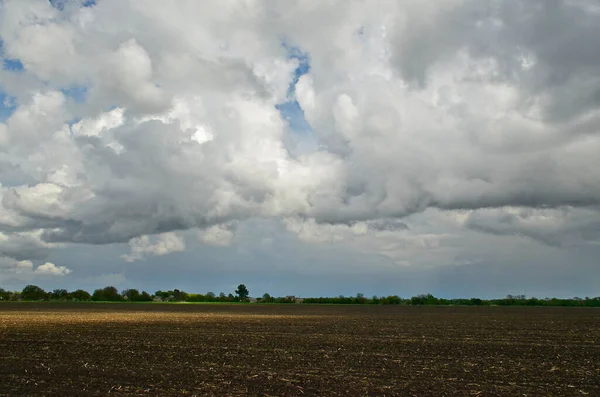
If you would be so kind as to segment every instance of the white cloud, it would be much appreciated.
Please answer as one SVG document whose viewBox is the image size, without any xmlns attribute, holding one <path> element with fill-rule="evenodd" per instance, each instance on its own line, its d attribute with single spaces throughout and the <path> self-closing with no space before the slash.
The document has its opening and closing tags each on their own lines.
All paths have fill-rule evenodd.
<svg viewBox="0 0 600 397">
<path fill-rule="evenodd" d="M 457 211 L 472 212 L 461 226 L 470 237 L 474 230 L 551 241 L 596 241 L 598 223 L 582 221 L 577 212 L 596 219 L 600 202 L 600 99 L 600 60 L 594 44 L 600 32 L 600 17 L 596 11 L 568 3 L 521 2 L 493 5 L 486 1 L 455 1 L 443 3 L 381 1 L 376 8 L 364 2 L 178 2 L 169 8 L 159 1 L 106 0 L 86 9 L 72 5 L 59 12 L 44 0 L 6 1 L 0 9 L 0 34 L 7 57 L 21 60 L 24 72 L 0 71 L 0 88 L 15 98 L 16 110 L 0 126 L 0 159 L 19 173 L 11 187 L 1 186 L 0 249 L 16 258 L 16 244 L 27 233 L 38 233 L 42 243 L 130 243 L 128 262 L 185 250 L 185 241 L 173 232 L 200 228 L 200 240 L 211 245 L 229 245 L 235 233 L 229 226 L 253 218 L 282 218 L 287 228 L 307 242 L 360 242 L 366 252 L 382 252 L 400 263 L 441 260 L 454 261 L 457 255 L 455 234 L 378 224 L 431 210 L 445 221 Z M 311 129 L 301 133 L 289 129 L 277 106 L 296 98 Z M 503 224 L 505 208 L 519 208 L 539 215 L 570 208 L 558 227 L 519 214 L 509 228 Z M 299 61 L 290 54 L 305 53 L 310 69 L 295 82 Z M 313 142 L 297 154 L 290 142 Z"/>
<path fill-rule="evenodd" d="M 46 262 L 35 269 L 34 274 L 44 275 L 61 276 L 71 273 L 71 270 L 64 266 L 56 266 L 54 263 Z"/>
<path fill-rule="evenodd" d="M 61 277 L 73 273 L 71 269 L 65 266 L 58 266 L 50 262 L 46 262 L 36 267 L 31 260 L 11 261 L 0 257 L 0 281 L 15 279 L 28 282 L 35 280 L 41 277 Z"/>
<path fill-rule="evenodd" d="M 232 225 L 215 225 L 199 232 L 199 236 L 200 240 L 209 245 L 218 246 L 226 246 L 230 245 L 232 241 L 235 236 L 235 227 Z"/>
<path fill-rule="evenodd" d="M 29 273 L 33 271 L 33 263 L 29 260 L 22 260 L 24 261 L 19 261 L 15 263 L 14 267 L 16 272 L 19 273 Z"/>
<path fill-rule="evenodd" d="M 61 92 L 55 91 L 49 91 L 45 92 L 36 92 L 29 98 L 28 102 L 18 106 L 12 115 L 8 118 L 7 122 L 8 136 L 11 143 L 11 149 L 20 154 L 28 153 L 33 149 L 43 145 L 47 140 L 51 140 L 56 133 L 61 129 L 69 117 L 65 105 L 65 97 Z"/>
<path fill-rule="evenodd" d="M 71 126 L 71 131 L 78 136 L 96 136 L 105 138 L 104 134 L 124 124 L 124 114 L 123 109 L 117 108 L 107 112 L 99 114 L 98 117 L 91 119 L 90 118 L 81 120 Z"/>
<path fill-rule="evenodd" d="M 181 252 L 185 250 L 185 242 L 184 238 L 174 233 L 162 233 L 155 237 L 146 235 L 130 240 L 129 245 L 131 250 L 130 254 L 123 255 L 123 257 L 126 261 L 131 262 L 142 259 L 148 256 L 163 256 L 175 252 Z"/>
<path fill-rule="evenodd" d="M 106 95 L 110 97 L 120 97 L 127 108 L 145 113 L 160 111 L 166 109 L 169 104 L 162 91 L 157 85 L 152 82 L 152 61 L 147 52 L 134 38 L 121 43 L 100 71 L 100 75 L 103 80 L 103 84 L 97 84 L 89 95 L 93 97 L 97 95 Z"/>
</svg>

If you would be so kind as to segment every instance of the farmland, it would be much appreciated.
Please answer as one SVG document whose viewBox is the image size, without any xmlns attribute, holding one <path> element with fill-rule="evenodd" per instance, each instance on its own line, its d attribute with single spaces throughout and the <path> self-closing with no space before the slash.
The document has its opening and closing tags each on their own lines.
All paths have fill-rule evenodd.
<svg viewBox="0 0 600 397">
<path fill-rule="evenodd" d="M 0 307 L 0 396 L 35 395 L 39 396 L 214 395 L 298 396 L 302 395 L 393 396 L 600 396 L 600 310 L 579 308 L 361 306 L 267 305 L 203 305 L 44 303 L 2 303 Z"/>
</svg>

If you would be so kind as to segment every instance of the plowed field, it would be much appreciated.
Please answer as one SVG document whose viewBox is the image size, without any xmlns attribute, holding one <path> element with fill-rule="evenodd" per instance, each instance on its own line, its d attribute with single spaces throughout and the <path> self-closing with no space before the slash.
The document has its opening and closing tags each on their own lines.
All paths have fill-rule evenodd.
<svg viewBox="0 0 600 397">
<path fill-rule="evenodd" d="M 600 396 L 600 310 L 567 308 L 435 307 L 268 305 L 54 304 L 4 303 L 0 305 L 0 396 L 181 396 L 310 396 Z"/>
</svg>

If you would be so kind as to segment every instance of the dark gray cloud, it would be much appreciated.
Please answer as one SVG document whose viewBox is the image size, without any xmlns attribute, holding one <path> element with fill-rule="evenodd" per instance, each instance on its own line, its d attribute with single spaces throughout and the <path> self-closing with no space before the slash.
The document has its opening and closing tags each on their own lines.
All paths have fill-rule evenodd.
<svg viewBox="0 0 600 397">
<path fill-rule="evenodd" d="M 477 210 L 471 212 L 465 223 L 468 228 L 488 233 L 500 235 L 518 235 L 528 237 L 545 244 L 558 247 L 562 246 L 579 245 L 588 243 L 595 244 L 600 240 L 600 215 L 597 208 L 580 209 L 568 207 L 555 210 L 523 208 Z"/>
<path fill-rule="evenodd" d="M 426 86 L 430 69 L 435 63 L 447 61 L 456 56 L 457 52 L 464 51 L 475 58 L 494 61 L 496 65 L 494 73 L 488 76 L 479 76 L 476 69 L 470 78 L 477 82 L 484 82 L 488 79 L 511 84 L 519 84 L 521 89 L 521 104 L 523 108 L 536 104 L 542 105 L 543 115 L 549 122 L 566 122 L 598 107 L 600 83 L 597 70 L 600 63 L 600 55 L 596 49 L 595 39 L 600 33 L 600 16 L 596 5 L 591 2 L 548 1 L 542 0 L 510 2 L 480 1 L 473 0 L 439 7 L 418 12 L 415 18 L 407 18 L 405 27 L 399 30 L 396 41 L 399 50 L 394 53 L 394 61 L 404 77 L 409 81 L 415 81 L 421 86 Z"/>
<path fill-rule="evenodd" d="M 50 247 L 48 245 L 41 243 L 39 239 L 35 236 L 24 234 L 12 234 L 10 237 L 0 240 L 0 257 L 4 256 L 20 260 L 42 259 L 46 258 L 50 251 Z"/>
</svg>

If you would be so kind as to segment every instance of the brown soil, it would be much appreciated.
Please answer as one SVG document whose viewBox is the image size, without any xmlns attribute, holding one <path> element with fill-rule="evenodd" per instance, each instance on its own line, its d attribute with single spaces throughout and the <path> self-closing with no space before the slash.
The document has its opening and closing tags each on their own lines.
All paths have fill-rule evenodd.
<svg viewBox="0 0 600 397">
<path fill-rule="evenodd" d="M 106 395 L 175 396 L 302 396 L 550 396 L 600 396 L 600 310 L 567 308 L 435 307 L 272 305 L 47 304 L 4 303 L 0 305 L 0 396 L 102 396 Z"/>
</svg>

